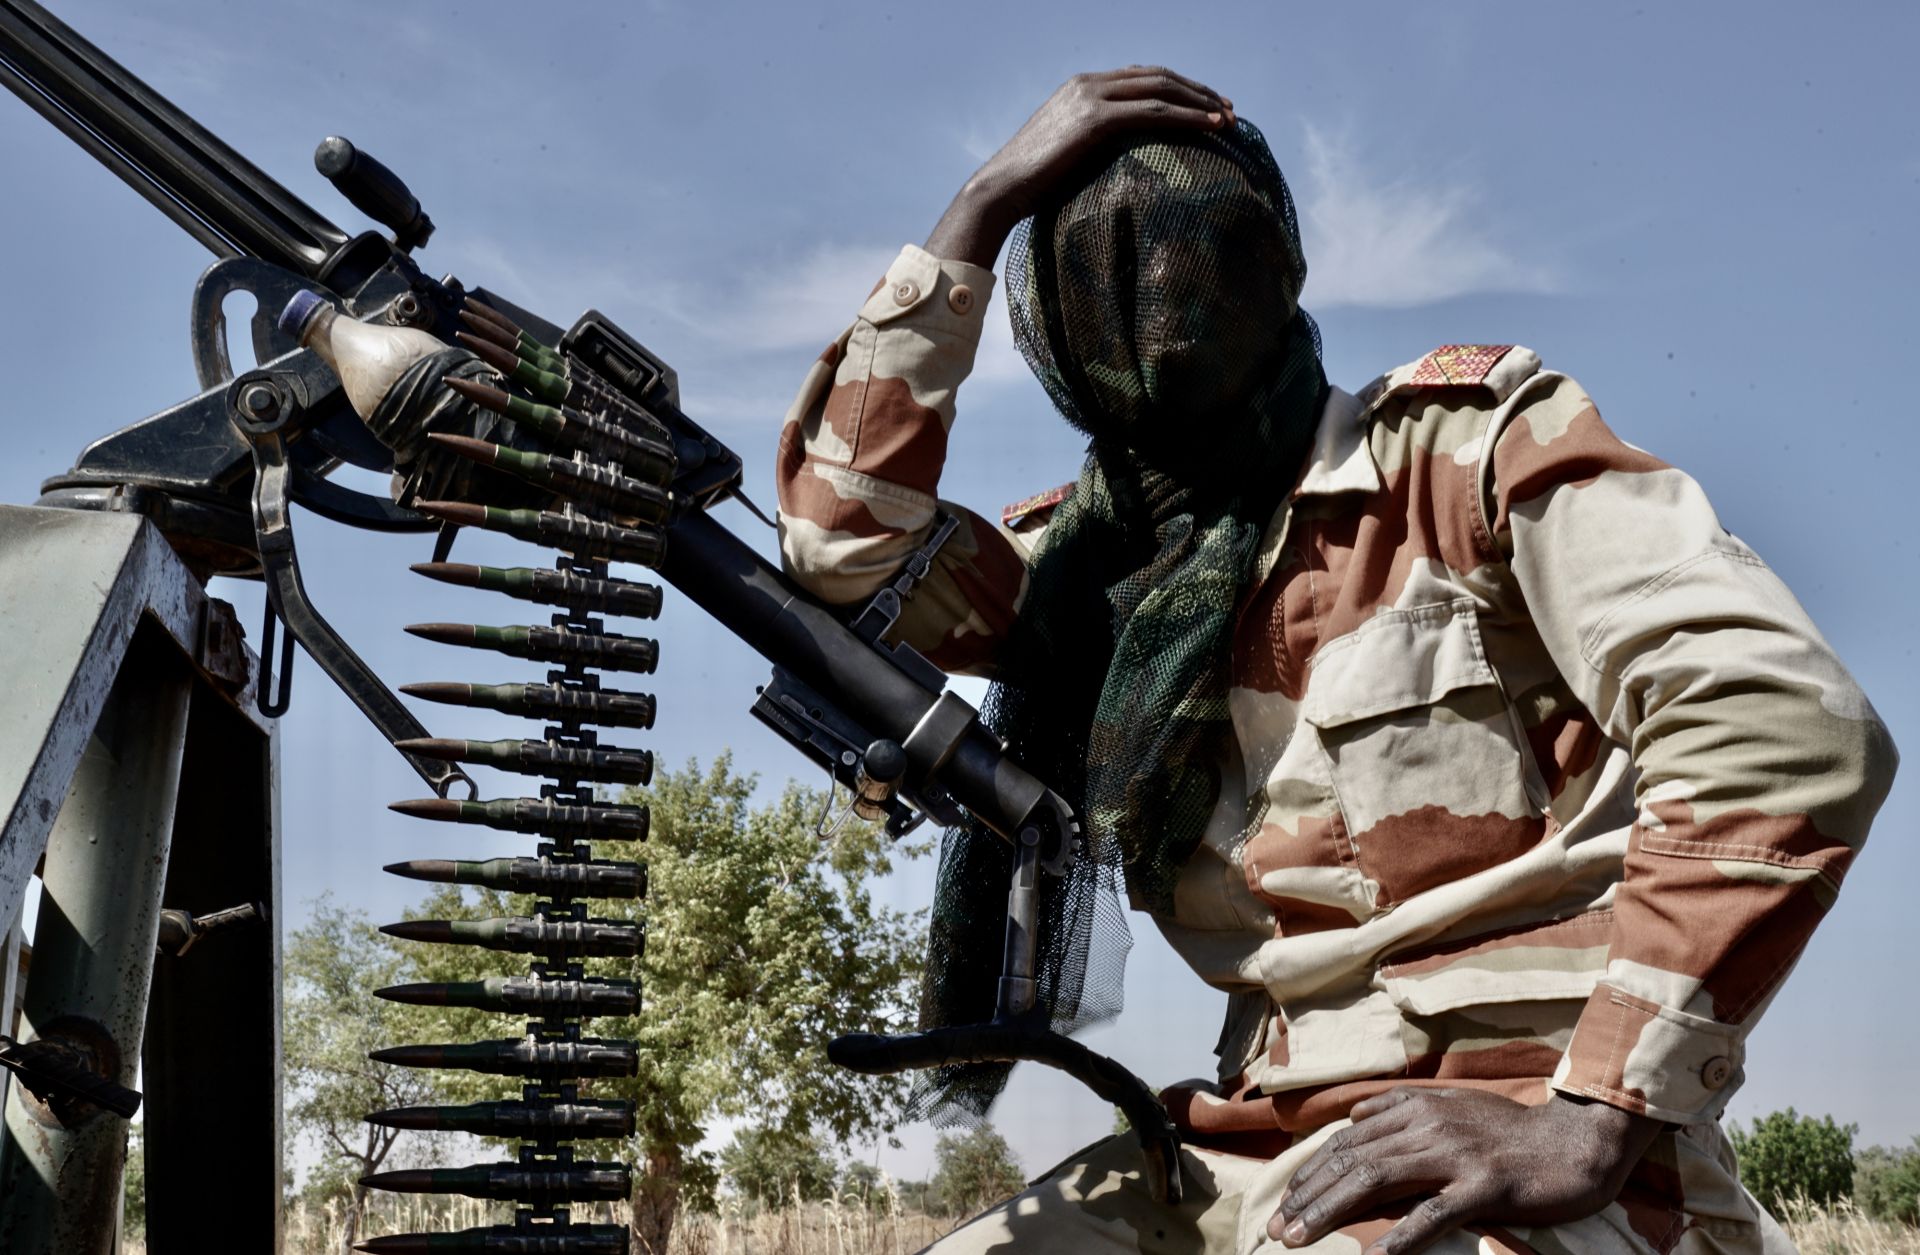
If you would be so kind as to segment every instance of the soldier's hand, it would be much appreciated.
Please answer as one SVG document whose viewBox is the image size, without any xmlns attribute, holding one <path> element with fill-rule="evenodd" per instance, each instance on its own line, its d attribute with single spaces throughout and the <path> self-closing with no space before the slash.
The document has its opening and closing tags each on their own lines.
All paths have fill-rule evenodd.
<svg viewBox="0 0 1920 1255">
<path fill-rule="evenodd" d="M 991 266 L 1009 232 L 1107 140 L 1124 133 L 1155 128 L 1208 131 L 1233 122 L 1232 102 L 1212 89 L 1163 67 L 1134 66 L 1108 72 L 1077 75 L 1061 86 L 993 157 L 970 178 L 928 239 L 926 249 L 937 256 Z"/>
<path fill-rule="evenodd" d="M 1557 1096 L 1543 1105 L 1529 1106 L 1480 1090 L 1399 1088 L 1354 1106 L 1351 1126 L 1334 1134 L 1299 1168 L 1268 1228 L 1269 1236 L 1293 1247 L 1307 1245 L 1383 1206 L 1419 1199 L 1402 1221 L 1372 1243 L 1364 1255 L 1412 1255 L 1449 1231 L 1471 1222 L 1548 1226 L 1593 1215 L 1612 1201 L 1660 1128 L 1660 1122 L 1599 1103 L 1584 1103 Z"/>
</svg>

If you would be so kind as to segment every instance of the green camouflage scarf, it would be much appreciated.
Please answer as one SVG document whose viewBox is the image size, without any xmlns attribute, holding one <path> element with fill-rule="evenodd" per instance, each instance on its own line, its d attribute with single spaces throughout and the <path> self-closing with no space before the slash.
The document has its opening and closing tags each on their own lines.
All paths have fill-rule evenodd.
<svg viewBox="0 0 1920 1255">
<path fill-rule="evenodd" d="M 1017 341 L 1064 418 L 1091 436 L 1089 456 L 1073 492 L 1056 510 L 1031 565 L 1029 587 L 983 714 L 1021 763 L 1057 789 L 1084 818 L 1088 852 L 1064 880 L 1046 882 L 1040 922 L 1040 997 L 1061 1032 L 1117 1013 L 1129 933 L 1115 893 L 1122 881 L 1134 906 L 1167 914 L 1180 869 L 1196 848 L 1218 798 L 1233 628 L 1266 525 L 1298 477 L 1326 391 L 1316 327 L 1297 304 L 1306 269 L 1290 193 L 1259 131 L 1244 121 L 1225 134 L 1136 140 L 1069 199 L 1022 225 L 1009 252 L 1010 309 Z M 1011 848 L 982 825 L 949 832 L 939 868 L 921 1013 L 922 1027 L 982 1021 L 992 1016 Z M 950 1119 L 983 1114 L 1005 1081 L 1006 1065 L 966 1065 L 930 1073 L 918 1105 Z"/>
</svg>

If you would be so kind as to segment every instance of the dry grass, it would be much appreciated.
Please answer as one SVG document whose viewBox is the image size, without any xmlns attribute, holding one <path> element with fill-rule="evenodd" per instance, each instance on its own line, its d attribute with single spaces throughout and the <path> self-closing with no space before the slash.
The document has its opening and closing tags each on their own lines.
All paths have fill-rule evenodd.
<svg viewBox="0 0 1920 1255">
<path fill-rule="evenodd" d="M 1850 1200 L 1843 1199 L 1828 1208 L 1802 1200 L 1786 1203 L 1777 1213 L 1784 1227 L 1803 1255 L 1920 1255 L 1920 1229 L 1872 1219 L 1859 1210 Z"/>
<path fill-rule="evenodd" d="M 911 1255 L 951 1230 L 959 1221 L 906 1211 L 883 1202 L 871 1210 L 852 1197 L 796 1205 L 779 1211 L 747 1210 L 726 1201 L 719 1215 L 683 1215 L 674 1232 L 670 1255 Z M 398 1233 L 444 1231 L 511 1222 L 512 1207 L 465 1199 L 435 1200 L 410 1196 L 377 1195 L 371 1199 L 361 1226 L 361 1237 Z M 341 1255 L 345 1230 L 342 1209 L 294 1205 L 287 1213 L 284 1255 Z M 575 1222 L 624 1223 L 628 1217 L 624 1205 L 574 1209 Z M 122 1255 L 145 1255 L 145 1243 L 133 1239 L 122 1244 Z"/>
<path fill-rule="evenodd" d="M 869 1210 L 835 1200 L 749 1216 L 723 1211 L 719 1216 L 696 1216 L 676 1227 L 671 1255 L 910 1255 L 949 1231 L 957 1221 L 936 1219 L 919 1213 Z"/>
<path fill-rule="evenodd" d="M 676 1228 L 671 1255 L 910 1255 L 951 1230 L 957 1221 L 885 1208 L 871 1212 L 850 1200 L 833 1200 L 751 1215 L 726 1207 L 719 1216 L 687 1216 Z M 1785 1206 L 1780 1220 L 1803 1255 L 1920 1255 L 1920 1229 L 1873 1220 L 1844 1199 L 1830 1209 L 1802 1202 Z M 470 1227 L 500 1222 L 511 1214 L 477 1201 L 458 1200 L 435 1207 L 417 1198 L 376 1197 L 363 1231 L 373 1234 Z M 298 1206 L 289 1212 L 285 1255 L 337 1255 L 341 1250 L 341 1216 Z M 624 1220 L 624 1209 L 616 1208 L 590 1218 L 598 1221 Z M 122 1247 L 123 1255 L 145 1255 L 144 1244 L 133 1240 Z"/>
</svg>

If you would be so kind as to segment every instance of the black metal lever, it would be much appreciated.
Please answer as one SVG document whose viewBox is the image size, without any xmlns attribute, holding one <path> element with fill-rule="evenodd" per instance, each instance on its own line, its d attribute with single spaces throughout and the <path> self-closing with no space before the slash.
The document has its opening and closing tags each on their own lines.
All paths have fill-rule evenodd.
<svg viewBox="0 0 1920 1255">
<path fill-rule="evenodd" d="M 947 1027 L 901 1036 L 856 1034 L 839 1037 L 827 1045 L 830 1062 L 864 1074 L 885 1074 L 965 1063 L 1035 1061 L 1067 1073 L 1105 1100 L 1120 1108 L 1139 1138 L 1150 1187 L 1156 1200 L 1177 1204 L 1184 1194 L 1178 1154 L 1178 1133 L 1154 1092 L 1123 1065 L 1047 1028 L 1044 1010 L 1008 1021 Z"/>
<path fill-rule="evenodd" d="M 328 136 L 315 148 L 314 165 L 354 206 L 394 232 L 395 244 L 405 252 L 426 245 L 435 225 L 397 174 L 341 136 Z"/>
<path fill-rule="evenodd" d="M 70 1051 L 53 1041 L 20 1042 L 0 1034 L 0 1066 L 12 1072 L 23 1085 L 44 1098 L 60 1098 L 96 1105 L 129 1120 L 138 1112 L 143 1095 L 94 1073 L 77 1061 Z"/>
</svg>

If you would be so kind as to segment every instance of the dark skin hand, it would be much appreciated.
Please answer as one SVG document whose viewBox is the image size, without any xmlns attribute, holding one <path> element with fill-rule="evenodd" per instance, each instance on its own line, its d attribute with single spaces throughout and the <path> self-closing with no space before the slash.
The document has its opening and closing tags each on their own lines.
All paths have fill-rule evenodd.
<svg viewBox="0 0 1920 1255">
<path fill-rule="evenodd" d="M 1557 1095 L 1544 1105 L 1528 1106 L 1482 1090 L 1405 1087 L 1365 1100 L 1352 1108 L 1353 1125 L 1331 1136 L 1293 1177 L 1289 1191 L 1268 1226 L 1269 1236 L 1295 1247 L 1309 1244 L 1385 1205 L 1416 1198 L 1421 1200 L 1396 1226 L 1375 1241 L 1364 1255 L 1411 1255 L 1464 1224 L 1547 1225 L 1569 1222 L 1594 1214 L 1612 1201 L 1663 1125 L 1659 1120 Z"/>
<path fill-rule="evenodd" d="M 1114 71 L 1077 75 L 1059 88 L 994 156 L 967 181 L 928 238 L 925 249 L 936 256 L 991 267 L 1012 228 L 1104 143 L 1118 135 L 1152 129 L 1209 131 L 1233 122 L 1232 102 L 1212 89 L 1163 67 L 1134 66 Z"/>
</svg>

